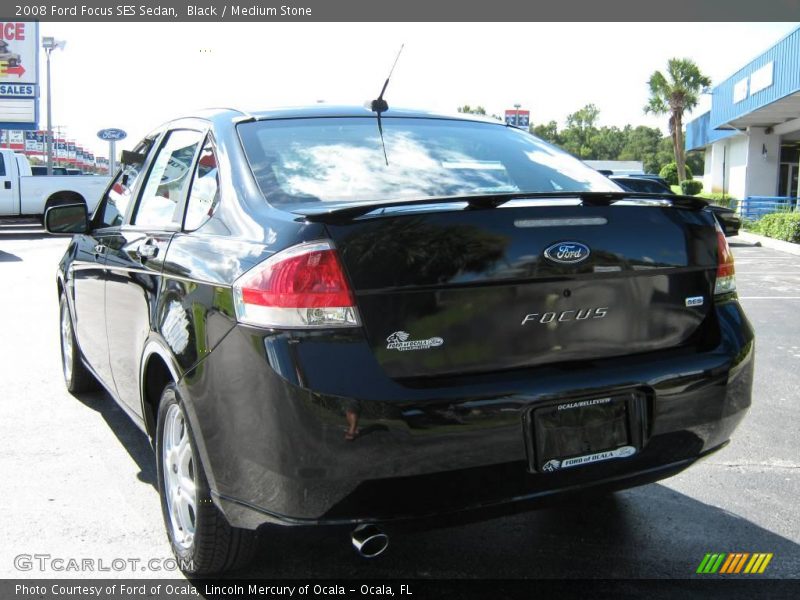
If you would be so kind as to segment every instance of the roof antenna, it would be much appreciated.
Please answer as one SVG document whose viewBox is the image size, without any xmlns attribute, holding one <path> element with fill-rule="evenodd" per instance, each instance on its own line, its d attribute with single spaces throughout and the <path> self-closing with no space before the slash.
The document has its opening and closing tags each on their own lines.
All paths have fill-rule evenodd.
<svg viewBox="0 0 800 600">
<path fill-rule="evenodd" d="M 392 74 L 402 52 L 405 44 L 401 44 L 401 46 L 380 93 L 377 99 L 372 100 L 370 103 L 370 110 L 376 113 L 378 128 L 385 160 L 387 166 L 389 165 L 383 133 L 381 114 L 389 109 L 388 103 L 383 98 L 384 94 L 388 86 Z"/>
</svg>

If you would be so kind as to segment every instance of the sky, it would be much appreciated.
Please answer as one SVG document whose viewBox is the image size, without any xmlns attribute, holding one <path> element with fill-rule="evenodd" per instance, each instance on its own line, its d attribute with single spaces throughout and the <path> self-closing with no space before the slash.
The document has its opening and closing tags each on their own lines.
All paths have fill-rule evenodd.
<svg viewBox="0 0 800 600">
<path fill-rule="evenodd" d="M 798 23 L 363 23 L 108 23 L 42 23 L 40 35 L 66 40 L 66 47 L 52 54 L 53 124 L 99 155 L 106 155 L 108 145 L 95 137 L 99 128 L 122 127 L 130 135 L 117 149 L 128 148 L 161 123 L 204 107 L 225 106 L 250 110 L 323 101 L 336 104 L 360 104 L 377 96 L 401 44 L 406 44 L 385 97 L 389 104 L 451 113 L 464 104 L 484 106 L 489 113 L 500 114 L 517 103 L 530 111 L 533 124 L 555 120 L 562 126 L 567 115 L 591 102 L 600 109 L 600 125 L 649 125 L 666 130 L 666 117 L 645 116 L 642 109 L 648 97 L 647 80 L 654 70 L 664 68 L 669 57 L 693 58 L 714 83 L 720 82 L 797 27 Z M 45 85 L 42 86 L 41 127 L 45 128 Z M 708 97 L 704 97 L 694 116 L 707 110 Z M 45 80 L 44 56 L 41 52 L 41 81 Z"/>
</svg>

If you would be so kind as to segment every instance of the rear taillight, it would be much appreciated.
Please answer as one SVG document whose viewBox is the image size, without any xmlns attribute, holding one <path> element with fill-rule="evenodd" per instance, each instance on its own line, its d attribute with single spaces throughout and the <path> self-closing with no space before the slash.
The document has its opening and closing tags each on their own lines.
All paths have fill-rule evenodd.
<svg viewBox="0 0 800 600">
<path fill-rule="evenodd" d="M 300 328 L 327 327 L 351 327 L 360 325 L 354 300 L 337 253 L 331 242 L 322 240 L 298 245 L 277 253 L 242 275 L 232 286 L 237 317 L 240 322 L 256 326 Z"/>
<path fill-rule="evenodd" d="M 715 287 L 715 295 L 727 294 L 736 290 L 734 259 L 726 238 L 718 223 L 716 225 L 718 253 L 718 264 Z"/>
</svg>

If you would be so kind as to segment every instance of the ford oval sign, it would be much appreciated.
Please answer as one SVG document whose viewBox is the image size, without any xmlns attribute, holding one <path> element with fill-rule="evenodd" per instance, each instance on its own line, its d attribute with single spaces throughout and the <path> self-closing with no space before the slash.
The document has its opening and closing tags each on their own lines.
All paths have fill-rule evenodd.
<svg viewBox="0 0 800 600">
<path fill-rule="evenodd" d="M 121 129 L 113 128 L 101 129 L 103 130 L 98 131 L 97 135 L 101 140 L 108 141 L 117 141 L 125 139 L 127 137 L 127 133 Z"/>
<path fill-rule="evenodd" d="M 571 241 L 564 241 L 553 244 L 544 251 L 544 257 L 553 262 L 561 264 L 573 264 L 581 262 L 588 258 L 590 254 L 590 248 L 582 243 Z"/>
</svg>

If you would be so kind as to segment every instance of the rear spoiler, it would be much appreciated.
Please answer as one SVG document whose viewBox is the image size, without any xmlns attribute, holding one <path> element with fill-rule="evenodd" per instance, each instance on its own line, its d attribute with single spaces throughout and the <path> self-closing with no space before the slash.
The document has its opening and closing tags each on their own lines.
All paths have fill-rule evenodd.
<svg viewBox="0 0 800 600">
<path fill-rule="evenodd" d="M 667 203 L 678 208 L 693 210 L 701 210 L 709 204 L 703 199 L 691 196 L 619 191 L 621 192 L 559 192 L 515 193 L 472 196 L 459 196 L 410 200 L 394 200 L 371 203 L 357 203 L 351 202 L 318 206 L 294 210 L 293 213 L 299 215 L 312 222 L 335 222 L 352 220 L 376 211 L 379 215 L 382 209 L 390 207 L 424 205 L 433 205 L 457 203 L 467 203 L 466 210 L 475 209 L 489 209 L 496 208 L 512 200 L 522 200 L 579 199 L 584 206 L 607 206 L 617 202 L 628 200 L 639 200 L 650 201 L 658 204 Z"/>
</svg>

